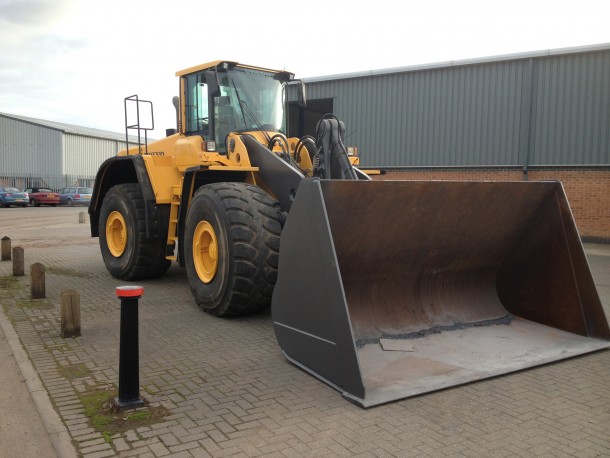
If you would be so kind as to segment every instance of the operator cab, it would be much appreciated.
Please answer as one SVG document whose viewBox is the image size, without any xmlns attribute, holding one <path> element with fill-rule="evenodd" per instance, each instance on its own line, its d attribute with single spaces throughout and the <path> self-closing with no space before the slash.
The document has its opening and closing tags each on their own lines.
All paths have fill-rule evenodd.
<svg viewBox="0 0 610 458">
<path fill-rule="evenodd" d="M 230 132 L 245 132 L 257 130 L 284 132 L 286 128 L 285 109 L 285 85 L 295 77 L 292 73 L 239 65 L 233 62 L 219 61 L 185 70 L 177 73 L 180 78 L 181 109 L 179 127 L 179 131 L 187 136 L 200 135 L 208 142 L 213 141 L 217 152 L 226 153 L 226 138 Z"/>
</svg>

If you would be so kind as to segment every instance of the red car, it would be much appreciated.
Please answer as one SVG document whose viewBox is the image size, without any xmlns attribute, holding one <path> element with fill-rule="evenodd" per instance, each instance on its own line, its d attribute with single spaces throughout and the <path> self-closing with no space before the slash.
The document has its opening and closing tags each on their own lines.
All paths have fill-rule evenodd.
<svg viewBox="0 0 610 458">
<path fill-rule="evenodd" d="M 47 188 L 28 188 L 25 192 L 29 193 L 29 204 L 37 207 L 42 204 L 47 205 L 56 206 L 60 203 L 59 193 L 54 192 Z"/>
</svg>

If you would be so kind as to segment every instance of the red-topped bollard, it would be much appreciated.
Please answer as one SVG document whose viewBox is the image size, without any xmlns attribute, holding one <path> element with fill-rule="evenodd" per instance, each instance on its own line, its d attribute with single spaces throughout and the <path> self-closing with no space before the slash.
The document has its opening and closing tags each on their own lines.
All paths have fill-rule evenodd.
<svg viewBox="0 0 610 458">
<path fill-rule="evenodd" d="M 122 409 L 136 408 L 145 404 L 140 396 L 139 391 L 139 373 L 138 320 L 138 299 L 143 296 L 144 288 L 141 286 L 121 286 L 116 288 L 116 295 L 121 299 L 120 333 L 119 389 L 118 399 L 116 401 L 117 406 Z"/>
</svg>

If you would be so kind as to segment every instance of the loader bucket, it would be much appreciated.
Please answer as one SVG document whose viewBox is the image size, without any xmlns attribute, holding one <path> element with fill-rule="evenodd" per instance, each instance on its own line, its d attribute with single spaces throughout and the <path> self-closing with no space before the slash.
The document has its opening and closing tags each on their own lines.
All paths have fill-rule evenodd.
<svg viewBox="0 0 610 458">
<path fill-rule="evenodd" d="M 344 396 L 364 408 L 610 347 L 610 332 L 561 183 L 555 182 L 342 181 L 307 179 L 301 183 L 281 237 L 279 272 L 272 303 L 274 329 L 283 354 L 292 362 L 342 392 Z"/>
</svg>

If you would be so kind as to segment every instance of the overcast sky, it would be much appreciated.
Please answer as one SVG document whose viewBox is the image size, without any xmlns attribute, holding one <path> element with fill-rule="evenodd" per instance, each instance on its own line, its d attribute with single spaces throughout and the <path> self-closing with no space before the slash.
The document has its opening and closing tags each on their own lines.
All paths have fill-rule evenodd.
<svg viewBox="0 0 610 458">
<path fill-rule="evenodd" d="M 118 132 L 124 132 L 123 97 L 135 94 L 154 103 L 156 131 L 150 135 L 157 138 L 164 136 L 164 129 L 176 124 L 171 98 L 177 94 L 177 70 L 220 59 L 291 71 L 301 78 L 513 53 L 606 43 L 610 42 L 610 0 L 310 0 L 306 1 L 278 0 L 0 0 L 0 111 Z"/>
</svg>

